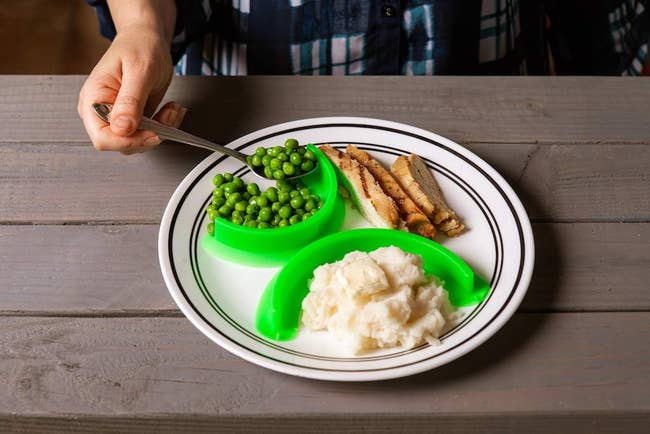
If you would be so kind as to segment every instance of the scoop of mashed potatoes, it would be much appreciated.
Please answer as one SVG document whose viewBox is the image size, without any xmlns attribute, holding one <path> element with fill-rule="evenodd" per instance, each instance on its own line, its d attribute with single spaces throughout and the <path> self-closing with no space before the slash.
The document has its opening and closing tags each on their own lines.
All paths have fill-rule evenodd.
<svg viewBox="0 0 650 434">
<path fill-rule="evenodd" d="M 341 261 L 317 267 L 310 285 L 310 292 L 303 301 L 302 324 L 310 330 L 328 330 L 347 344 L 354 353 L 380 348 L 399 346 L 412 348 L 426 342 L 435 343 L 453 310 L 449 302 L 447 293 L 435 280 L 424 275 L 421 256 L 405 252 L 393 245 L 367 253 L 358 251 L 350 252 Z"/>
</svg>

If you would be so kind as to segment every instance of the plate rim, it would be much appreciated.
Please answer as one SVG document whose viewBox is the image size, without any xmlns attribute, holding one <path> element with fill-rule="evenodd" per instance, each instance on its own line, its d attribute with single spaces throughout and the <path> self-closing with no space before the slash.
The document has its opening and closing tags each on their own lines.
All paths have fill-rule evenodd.
<svg viewBox="0 0 650 434">
<path fill-rule="evenodd" d="M 437 142 L 464 156 L 487 173 L 496 182 L 510 202 L 520 220 L 524 257 L 521 275 L 512 297 L 503 307 L 490 324 L 480 331 L 469 341 L 456 348 L 448 355 L 434 361 L 424 360 L 410 366 L 390 368 L 368 372 L 338 372 L 324 371 L 317 368 L 298 367 L 264 357 L 253 353 L 248 349 L 232 342 L 226 337 L 216 333 L 184 299 L 169 266 L 171 263 L 168 249 L 169 231 L 172 219 L 177 209 L 181 197 L 205 166 L 226 158 L 215 153 L 208 156 L 196 165 L 183 179 L 170 197 L 161 220 L 158 238 L 158 248 L 159 264 L 167 288 L 174 301 L 186 318 L 208 338 L 229 352 L 251 363 L 285 374 L 314 379 L 336 381 L 370 381 L 391 379 L 412 375 L 433 369 L 461 357 L 481 345 L 495 334 L 513 316 L 527 292 L 531 281 L 535 259 L 535 243 L 529 217 L 518 196 L 508 182 L 488 163 L 470 150 L 447 138 L 427 130 L 398 122 L 364 117 L 336 116 L 338 117 L 319 117 L 302 119 L 276 124 L 251 132 L 230 142 L 225 146 L 233 148 L 277 130 L 301 127 L 317 127 L 323 124 L 334 124 L 369 125 L 390 128 L 402 132 L 418 135 Z"/>
</svg>

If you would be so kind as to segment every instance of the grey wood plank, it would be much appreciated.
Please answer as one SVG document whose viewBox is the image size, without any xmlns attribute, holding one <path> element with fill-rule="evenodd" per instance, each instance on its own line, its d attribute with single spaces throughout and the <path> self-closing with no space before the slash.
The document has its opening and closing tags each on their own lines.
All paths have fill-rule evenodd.
<svg viewBox="0 0 650 434">
<path fill-rule="evenodd" d="M 12 416 L 0 416 L 0 431 L 6 434 L 73 433 L 89 433 L 96 434 L 133 432 L 137 433 L 176 434 L 180 432 L 199 433 L 249 433 L 253 434 L 264 433 L 348 433 L 352 434 L 367 433 L 414 434 L 418 433 L 441 434 L 475 434 L 486 433 L 519 434 L 524 431 L 529 434 L 551 433 L 630 434 L 638 433 L 646 434 L 650 415 L 644 412 L 598 412 L 582 414 L 568 414 L 564 413 L 543 415 L 531 414 L 527 415 L 513 414 L 504 415 L 476 414 L 464 414 L 460 416 L 435 414 L 406 418 L 378 414 L 372 415 L 339 415 L 323 417 L 310 417 L 290 415 L 279 417 L 257 417 L 203 416 L 178 414 L 141 417 L 114 416 L 110 417 L 91 417 L 75 415 L 54 417 Z"/>
<path fill-rule="evenodd" d="M 74 226 L 0 226 L 0 315 L 155 315 L 180 315 L 168 294 L 159 269 L 156 249 L 158 227 L 153 225 Z M 650 223 L 622 224 L 612 223 L 548 224 L 534 224 L 536 243 L 536 267 L 528 294 L 520 310 L 528 311 L 650 310 L 650 293 L 647 289 L 650 278 Z"/>
<path fill-rule="evenodd" d="M 72 146 L 68 144 L 7 144 L 0 144 L 0 218 L 0 222 L 85 222 L 89 221 L 158 223 L 172 192 L 187 173 L 208 154 L 185 146 L 166 144 L 149 153 L 127 157 L 117 153 L 100 153 L 87 146 Z M 520 145 L 484 144 L 469 144 L 468 148 L 487 160 L 508 180 L 521 197 L 531 218 L 546 221 L 648 221 L 650 214 L 650 145 Z"/>
<path fill-rule="evenodd" d="M 434 421 L 438 415 L 455 417 L 458 423 L 472 425 L 472 415 L 506 418 L 529 415 L 646 415 L 650 412 L 650 348 L 647 344 L 650 331 L 650 313 L 564 313 L 560 314 L 518 314 L 494 337 L 466 356 L 438 369 L 409 378 L 373 383 L 335 383 L 295 378 L 263 369 L 231 355 L 208 341 L 183 318 L 132 319 L 0 318 L 0 406 L 5 421 L 7 416 L 103 416 L 140 417 L 182 414 L 220 418 L 240 417 L 243 428 L 251 418 L 311 417 L 323 419 L 345 415 L 351 418 L 378 415 L 400 417 L 405 424 L 412 417 Z"/>
<path fill-rule="evenodd" d="M 251 131 L 281 122 L 311 117 L 348 115 L 381 118 L 415 125 L 459 141 L 519 142 L 649 142 L 650 138 L 648 123 L 650 82 L 633 78 L 575 77 L 257 77 L 176 77 L 167 98 L 176 99 L 192 108 L 186 127 L 218 141 L 226 142 Z M 85 77 L 77 76 L 2 76 L 0 80 L 0 141 L 41 142 L 64 141 L 88 142 L 76 112 L 77 95 Z"/>
</svg>

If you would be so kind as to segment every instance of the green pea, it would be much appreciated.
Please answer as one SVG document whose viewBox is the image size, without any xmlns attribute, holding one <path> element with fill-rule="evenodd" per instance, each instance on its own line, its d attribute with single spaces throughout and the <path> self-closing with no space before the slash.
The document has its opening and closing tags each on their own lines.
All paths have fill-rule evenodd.
<svg viewBox="0 0 650 434">
<path fill-rule="evenodd" d="M 257 198 L 256 203 L 261 207 L 265 207 L 269 205 L 269 201 L 267 197 L 263 195 L 259 195 L 261 196 L 257 196 Z"/>
<path fill-rule="evenodd" d="M 273 215 L 272 211 L 270 207 L 262 207 L 259 212 L 259 214 L 258 219 L 262 221 L 267 222 L 271 220 L 273 216 Z"/>
<path fill-rule="evenodd" d="M 217 208 L 225 204 L 226 202 L 226 198 L 224 197 L 216 197 L 218 198 L 213 198 L 212 203 Z"/>
<path fill-rule="evenodd" d="M 290 202 L 290 206 L 295 209 L 299 209 L 303 207 L 305 202 L 303 198 L 300 196 L 295 196 L 297 197 L 293 197 Z"/>
<path fill-rule="evenodd" d="M 252 158 L 254 158 L 250 155 L 247 155 L 246 158 L 246 162 L 248 166 L 252 165 Z"/>
<path fill-rule="evenodd" d="M 305 199 L 308 199 L 311 193 L 309 189 L 307 188 L 301 188 L 299 191 L 301 196 Z"/>
<path fill-rule="evenodd" d="M 282 147 L 278 146 L 274 146 L 276 147 L 270 148 L 269 156 L 270 155 L 273 157 L 275 157 L 282 152 Z"/>
<path fill-rule="evenodd" d="M 282 219 L 279 215 L 275 214 L 272 219 L 271 222 L 272 226 L 278 226 L 279 223 Z"/>
<path fill-rule="evenodd" d="M 231 219 L 231 222 L 238 225 L 242 225 L 243 221 L 244 221 L 242 217 L 240 216 L 235 216 L 233 215 Z"/>
<path fill-rule="evenodd" d="M 276 158 L 282 162 L 286 162 L 289 160 L 289 156 L 284 152 L 282 152 L 278 154 Z"/>
<path fill-rule="evenodd" d="M 266 156 L 262 157 L 262 165 L 264 166 L 268 166 L 272 158 L 270 155 L 264 155 Z"/>
<path fill-rule="evenodd" d="M 266 149 L 263 147 L 258 147 L 255 152 L 255 155 L 262 157 L 265 155 L 266 155 Z"/>
<path fill-rule="evenodd" d="M 307 199 L 304 206 L 305 211 L 309 211 L 307 212 L 314 210 L 316 207 L 316 203 L 311 199 Z"/>
<path fill-rule="evenodd" d="M 214 208 L 209 207 L 206 212 L 208 219 L 212 221 L 213 220 L 218 216 L 218 213 L 216 209 Z"/>
<path fill-rule="evenodd" d="M 207 231 L 209 235 L 214 235 L 214 223 L 208 223 L 207 227 Z"/>
<path fill-rule="evenodd" d="M 213 192 L 213 198 L 223 197 L 224 195 L 224 191 L 222 187 L 218 187 L 220 188 L 216 188 Z"/>
<path fill-rule="evenodd" d="M 300 165 L 302 162 L 302 156 L 297 152 L 295 152 L 290 155 L 290 160 L 289 160 L 293 165 L 300 166 Z"/>
<path fill-rule="evenodd" d="M 278 190 L 274 187 L 269 187 L 264 193 L 267 198 L 272 202 L 277 202 L 278 200 Z"/>
<path fill-rule="evenodd" d="M 264 176 L 269 179 L 273 179 L 273 171 L 269 166 L 265 166 L 267 167 L 264 167 Z"/>
<path fill-rule="evenodd" d="M 258 224 L 257 221 L 253 220 L 250 220 L 244 224 L 246 227 L 255 228 L 257 228 Z"/>
<path fill-rule="evenodd" d="M 239 192 L 233 192 L 228 196 L 228 200 L 233 200 L 235 204 L 236 203 L 242 200 L 242 194 Z"/>
<path fill-rule="evenodd" d="M 249 204 L 246 208 L 246 214 L 249 215 L 256 215 L 259 211 L 259 206 L 255 204 Z"/>
<path fill-rule="evenodd" d="M 306 150 L 306 148 L 304 147 L 299 147 L 298 146 L 297 151 L 301 156 L 305 154 Z"/>
<path fill-rule="evenodd" d="M 279 223 L 278 222 L 278 227 L 284 227 L 289 226 L 289 221 L 286 219 L 281 219 Z"/>
<path fill-rule="evenodd" d="M 241 178 L 236 176 L 236 177 L 233 178 L 232 184 L 236 187 L 237 191 L 241 190 L 244 186 L 245 184 Z"/>
<path fill-rule="evenodd" d="M 233 210 L 230 217 L 232 218 L 239 217 L 243 219 L 245 215 L 245 212 L 239 211 L 235 209 L 236 210 Z"/>
<path fill-rule="evenodd" d="M 289 224 L 292 225 L 296 224 L 302 221 L 300 216 L 296 215 L 292 215 L 289 220 Z"/>
<path fill-rule="evenodd" d="M 226 205 L 221 206 L 218 210 L 219 215 L 223 217 L 227 217 L 233 212 L 232 207 L 231 207 L 226 204 Z"/>
<path fill-rule="evenodd" d="M 290 193 L 286 191 L 280 191 L 278 194 L 278 202 L 284 204 L 289 202 L 291 198 Z"/>
<path fill-rule="evenodd" d="M 288 192 L 292 190 L 293 188 L 290 182 L 285 180 L 278 180 L 276 184 L 278 189 L 281 191 L 286 192 Z"/>
<path fill-rule="evenodd" d="M 324 201 L 323 200 L 320 200 L 319 202 L 318 200 L 317 207 L 319 209 L 324 205 Z"/>
<path fill-rule="evenodd" d="M 256 167 L 262 166 L 262 157 L 258 156 L 260 155 L 255 154 L 251 159 L 251 164 Z"/>
<path fill-rule="evenodd" d="M 284 145 L 287 150 L 292 150 L 298 147 L 299 144 L 297 140 L 292 138 L 290 138 L 286 140 Z"/>
<path fill-rule="evenodd" d="M 304 159 L 313 161 L 316 159 L 315 155 L 312 151 L 308 150 L 306 150 L 303 157 Z"/>
<path fill-rule="evenodd" d="M 251 204 L 258 204 L 257 202 L 259 198 L 259 196 L 253 196 L 249 199 L 248 203 Z"/>
<path fill-rule="evenodd" d="M 251 183 L 246 186 L 246 190 L 250 195 L 255 196 L 253 195 L 258 195 L 260 194 L 260 190 L 257 184 L 255 183 Z"/>
<path fill-rule="evenodd" d="M 227 182 L 231 182 L 233 179 L 233 175 L 230 173 L 224 173 L 223 176 L 225 181 Z"/>
<path fill-rule="evenodd" d="M 224 177 L 222 174 L 218 174 L 213 177 L 213 184 L 218 187 L 224 183 Z"/>
<path fill-rule="evenodd" d="M 240 198 L 234 197 L 234 196 L 239 193 L 234 193 L 230 195 L 226 201 L 226 205 L 231 206 L 233 209 L 238 202 Z"/>
<path fill-rule="evenodd" d="M 232 183 L 229 182 L 225 184 L 224 183 L 223 188 L 224 192 L 227 198 L 228 195 L 237 191 L 237 187 Z"/>
<path fill-rule="evenodd" d="M 248 205 L 248 202 L 244 200 L 240 200 L 242 201 L 237 202 L 234 207 L 236 211 L 245 212 Z"/>
<path fill-rule="evenodd" d="M 272 159 L 271 160 L 269 166 L 271 169 L 275 171 L 281 168 L 282 167 L 282 163 L 278 158 L 274 158 Z"/>
<path fill-rule="evenodd" d="M 301 217 L 305 214 L 305 211 L 301 208 L 295 210 L 295 214 Z"/>
<path fill-rule="evenodd" d="M 278 214 L 281 218 L 286 219 L 288 219 L 293 213 L 293 211 L 291 207 L 287 205 L 284 205 L 279 209 Z"/>
<path fill-rule="evenodd" d="M 280 209 L 282 206 L 283 205 L 279 202 L 273 202 L 271 205 L 271 210 L 275 213 L 277 213 Z"/>
<path fill-rule="evenodd" d="M 281 180 L 285 178 L 286 175 L 285 174 L 282 170 L 275 170 L 273 173 L 273 178 L 277 180 Z"/>
<path fill-rule="evenodd" d="M 242 194 L 242 196 L 243 200 L 247 201 L 251 198 L 251 194 L 247 191 Z"/>
<path fill-rule="evenodd" d="M 314 168 L 314 164 L 313 162 L 309 160 L 305 160 L 301 165 L 301 170 L 305 173 L 309 172 L 310 171 Z"/>
<path fill-rule="evenodd" d="M 304 221 L 313 216 L 309 213 L 304 213 L 302 217 L 302 221 Z"/>
<path fill-rule="evenodd" d="M 264 229 L 269 228 L 271 227 L 269 223 L 264 221 L 257 223 L 257 228 Z"/>
<path fill-rule="evenodd" d="M 300 196 L 300 194 L 299 190 L 293 190 L 289 193 L 291 198 L 294 198 Z"/>
<path fill-rule="evenodd" d="M 288 162 L 284 162 L 282 166 L 282 171 L 288 176 L 292 176 L 295 174 L 296 170 L 295 171 L 295 166 Z"/>
</svg>

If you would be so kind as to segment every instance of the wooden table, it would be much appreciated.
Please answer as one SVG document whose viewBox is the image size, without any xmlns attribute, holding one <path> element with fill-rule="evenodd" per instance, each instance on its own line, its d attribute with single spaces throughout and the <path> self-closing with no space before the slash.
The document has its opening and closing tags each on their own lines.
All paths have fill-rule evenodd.
<svg viewBox="0 0 650 434">
<path fill-rule="evenodd" d="M 530 433 L 543 432 L 648 432 L 650 416 L 650 80 L 613 78 L 309 78 L 305 77 L 189 78 L 175 80 L 169 95 L 192 108 L 185 127 L 222 143 L 270 124 L 301 118 L 341 114 L 374 117 L 404 122 L 439 133 L 465 145 L 499 169 L 521 196 L 532 220 L 537 244 L 535 273 L 528 293 L 518 312 L 498 334 L 472 353 L 442 368 L 409 378 L 384 382 L 347 384 L 312 381 L 279 374 L 242 361 L 209 341 L 180 314 L 163 284 L 156 254 L 157 226 L 167 201 L 180 180 L 207 153 L 167 144 L 150 153 L 131 157 L 93 151 L 76 115 L 76 98 L 84 77 L 1 77 L 0 88 L 0 432 L 123 432 L 128 430 L 164 432 L 237 431 L 279 432 L 332 431 L 430 432 L 453 433 L 496 432 Z"/>
</svg>

